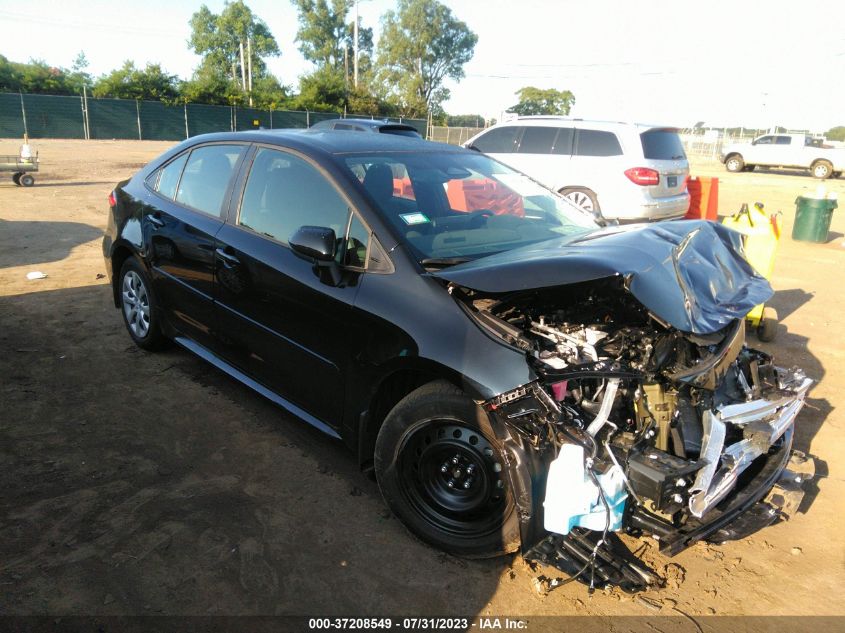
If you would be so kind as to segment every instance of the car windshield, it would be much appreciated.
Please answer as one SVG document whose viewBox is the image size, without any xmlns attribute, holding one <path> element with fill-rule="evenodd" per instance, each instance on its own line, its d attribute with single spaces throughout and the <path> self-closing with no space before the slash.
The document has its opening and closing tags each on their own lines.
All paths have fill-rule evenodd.
<svg viewBox="0 0 845 633">
<path fill-rule="evenodd" d="M 396 229 L 419 260 L 426 265 L 448 265 L 532 244 L 557 237 L 587 232 L 598 228 L 593 217 L 524 175 L 478 153 L 421 152 L 417 153 L 386 153 L 346 156 L 345 163 L 376 204 L 379 211 Z"/>
</svg>

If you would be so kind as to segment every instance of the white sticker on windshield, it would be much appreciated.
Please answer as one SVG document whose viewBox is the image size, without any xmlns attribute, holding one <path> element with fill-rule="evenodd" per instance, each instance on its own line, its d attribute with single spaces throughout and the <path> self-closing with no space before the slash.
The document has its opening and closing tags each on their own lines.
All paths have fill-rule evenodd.
<svg viewBox="0 0 845 633">
<path fill-rule="evenodd" d="M 408 225 L 414 225 L 426 223 L 430 222 L 429 218 L 425 214 L 418 212 L 413 213 L 400 214 L 400 216 L 404 222 Z"/>
</svg>

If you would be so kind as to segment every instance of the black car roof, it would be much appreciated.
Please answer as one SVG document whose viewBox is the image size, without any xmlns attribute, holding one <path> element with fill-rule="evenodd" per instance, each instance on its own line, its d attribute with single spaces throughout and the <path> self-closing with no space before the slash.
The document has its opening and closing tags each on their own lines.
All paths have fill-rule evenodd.
<svg viewBox="0 0 845 633">
<path fill-rule="evenodd" d="M 306 130 L 292 129 L 279 129 L 277 130 L 258 130 L 217 133 L 197 136 L 189 139 L 190 144 L 218 141 L 235 141 L 274 144 L 299 149 L 316 149 L 331 154 L 378 152 L 448 152 L 461 153 L 471 151 L 457 146 L 427 141 L 413 137 L 384 134 L 342 134 L 335 131 L 311 129 Z"/>
<path fill-rule="evenodd" d="M 315 125 L 323 126 L 332 123 L 346 123 L 358 125 L 371 128 L 381 128 L 386 127 L 394 129 L 404 129 L 417 132 L 419 131 L 413 126 L 405 123 L 374 119 L 352 118 L 338 118 L 336 119 L 330 119 L 322 121 Z"/>
</svg>

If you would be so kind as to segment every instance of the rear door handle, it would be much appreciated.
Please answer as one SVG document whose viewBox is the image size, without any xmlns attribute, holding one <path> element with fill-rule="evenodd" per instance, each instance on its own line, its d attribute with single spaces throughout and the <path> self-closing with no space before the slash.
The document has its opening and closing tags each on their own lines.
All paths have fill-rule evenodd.
<svg viewBox="0 0 845 633">
<path fill-rule="evenodd" d="M 214 251 L 216 255 L 227 264 L 232 266 L 240 264 L 240 260 L 235 256 L 228 253 L 222 248 L 218 248 Z"/>
</svg>

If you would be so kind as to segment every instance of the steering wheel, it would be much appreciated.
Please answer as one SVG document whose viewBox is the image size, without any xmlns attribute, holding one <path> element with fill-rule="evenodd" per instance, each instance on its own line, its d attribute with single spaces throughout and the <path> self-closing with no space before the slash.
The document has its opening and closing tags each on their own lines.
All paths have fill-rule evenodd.
<svg viewBox="0 0 845 633">
<path fill-rule="evenodd" d="M 491 209 L 477 209 L 466 214 L 467 221 L 470 226 L 474 228 L 482 226 L 486 218 L 494 216 L 495 214 Z"/>
</svg>

